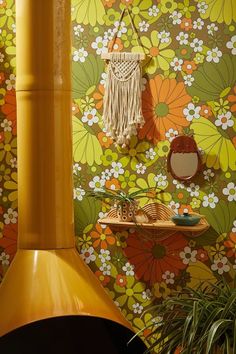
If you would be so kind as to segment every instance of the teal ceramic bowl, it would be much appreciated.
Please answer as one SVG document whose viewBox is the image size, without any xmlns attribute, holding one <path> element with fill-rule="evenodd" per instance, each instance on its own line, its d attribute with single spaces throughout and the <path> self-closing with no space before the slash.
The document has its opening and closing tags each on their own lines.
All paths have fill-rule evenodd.
<svg viewBox="0 0 236 354">
<path fill-rule="evenodd" d="M 185 213 L 181 215 L 176 215 L 171 218 L 174 223 L 179 226 L 193 226 L 198 224 L 201 218 L 200 216 L 187 214 L 188 213 Z"/>
</svg>

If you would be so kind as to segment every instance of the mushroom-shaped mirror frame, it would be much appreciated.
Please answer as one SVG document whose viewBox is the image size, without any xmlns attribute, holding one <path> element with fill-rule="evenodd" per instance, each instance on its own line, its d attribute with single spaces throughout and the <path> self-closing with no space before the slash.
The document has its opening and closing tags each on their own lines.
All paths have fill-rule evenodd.
<svg viewBox="0 0 236 354">
<path fill-rule="evenodd" d="M 180 136 L 175 137 L 172 141 L 170 145 L 170 150 L 167 157 L 167 169 L 171 174 L 174 178 L 180 181 L 185 181 L 187 182 L 192 180 L 197 174 L 201 170 L 202 164 L 201 157 L 196 143 L 193 137 L 189 136 L 180 135 Z M 173 168 L 173 160 L 175 157 L 179 159 L 183 159 L 185 154 L 189 154 L 187 161 L 188 164 L 190 160 L 189 157 L 194 159 L 193 163 L 195 163 L 196 167 L 191 175 L 180 175 L 176 173 L 176 169 Z M 183 172 L 185 169 L 178 168 Z M 189 168 L 189 164 L 186 168 L 187 169 Z"/>
</svg>

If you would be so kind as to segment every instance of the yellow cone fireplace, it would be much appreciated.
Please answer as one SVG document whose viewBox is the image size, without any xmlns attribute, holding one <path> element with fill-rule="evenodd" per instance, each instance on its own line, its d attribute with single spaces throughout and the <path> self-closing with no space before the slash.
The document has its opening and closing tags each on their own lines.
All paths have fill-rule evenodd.
<svg viewBox="0 0 236 354">
<path fill-rule="evenodd" d="M 134 340 L 130 346 L 125 345 L 133 335 L 132 328 L 106 293 L 97 279 L 81 259 L 75 249 L 74 240 L 72 182 L 71 102 L 70 37 L 70 0 L 16 0 L 17 80 L 18 156 L 18 180 L 19 190 L 18 194 L 19 230 L 18 251 L 6 275 L 0 288 L 0 352 L 12 354 L 47 353 L 83 354 L 142 353 L 145 348 L 140 339 Z"/>
</svg>

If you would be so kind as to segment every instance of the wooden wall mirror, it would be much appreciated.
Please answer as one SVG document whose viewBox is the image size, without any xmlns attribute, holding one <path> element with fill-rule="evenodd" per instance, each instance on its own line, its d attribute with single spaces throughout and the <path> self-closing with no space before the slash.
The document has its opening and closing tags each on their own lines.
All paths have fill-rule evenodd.
<svg viewBox="0 0 236 354">
<path fill-rule="evenodd" d="M 192 137 L 188 136 L 176 136 L 172 141 L 170 147 L 170 151 L 167 158 L 167 169 L 175 179 L 182 181 L 190 181 L 194 178 L 201 168 L 202 163 L 201 162 L 201 157 L 199 152 L 195 141 Z"/>
</svg>

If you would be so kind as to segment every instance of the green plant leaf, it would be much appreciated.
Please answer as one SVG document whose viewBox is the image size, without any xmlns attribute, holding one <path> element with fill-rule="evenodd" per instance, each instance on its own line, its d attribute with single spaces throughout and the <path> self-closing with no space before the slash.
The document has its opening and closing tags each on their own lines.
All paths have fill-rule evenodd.
<svg viewBox="0 0 236 354">
<path fill-rule="evenodd" d="M 83 164 L 87 163 L 90 166 L 94 165 L 94 163 L 101 164 L 102 149 L 98 139 L 94 134 L 90 133 L 79 119 L 73 116 L 72 120 L 73 128 L 73 151 L 74 161 L 79 162 Z"/>
<path fill-rule="evenodd" d="M 91 94 L 98 84 L 101 78 L 101 75 L 104 70 L 104 63 L 99 56 L 94 56 L 91 54 L 89 54 L 84 63 L 78 62 L 72 62 L 72 97 L 76 99 L 84 97 L 88 92 Z"/>
<path fill-rule="evenodd" d="M 210 354 L 213 345 L 217 340 L 219 337 L 219 330 L 223 328 L 221 327 L 228 327 L 229 323 L 232 323 L 232 320 L 224 319 L 220 319 L 213 323 L 209 331 L 208 337 L 207 339 L 206 354 Z"/>
</svg>

